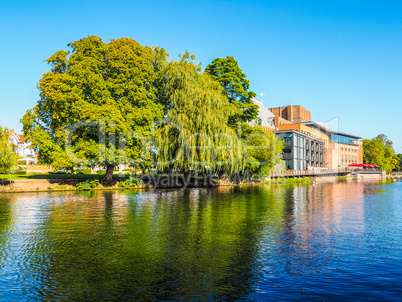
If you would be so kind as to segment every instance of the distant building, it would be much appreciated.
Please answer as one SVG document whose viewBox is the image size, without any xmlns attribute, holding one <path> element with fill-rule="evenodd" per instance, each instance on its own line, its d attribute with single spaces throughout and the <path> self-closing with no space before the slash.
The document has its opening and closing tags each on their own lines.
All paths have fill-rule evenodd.
<svg viewBox="0 0 402 302">
<path fill-rule="evenodd" d="M 259 113 L 257 119 L 249 123 L 250 125 L 255 126 L 269 127 L 271 131 L 275 130 L 275 120 L 276 116 L 269 110 L 268 110 L 262 102 L 262 101 L 255 98 L 251 98 L 252 102 L 259 107 Z"/>
<path fill-rule="evenodd" d="M 349 164 L 356 163 L 363 163 L 363 145 L 361 141 L 362 137 L 335 131 L 332 131 L 329 126 L 325 124 L 312 121 L 303 122 L 304 126 L 305 125 L 328 136 L 329 138 L 329 142 L 326 148 L 325 156 L 326 160 L 326 167 L 330 169 L 343 169 L 347 168 Z"/>
<path fill-rule="evenodd" d="M 283 139 L 284 145 L 283 153 L 282 154 L 282 158 L 285 162 L 285 166 L 287 169 L 298 170 L 307 170 L 312 167 L 317 167 L 321 168 L 324 167 L 324 141 L 310 135 L 294 130 L 275 131 L 278 137 Z"/>
<path fill-rule="evenodd" d="M 17 134 L 14 130 L 10 130 L 10 135 L 9 140 L 13 147 L 13 150 L 16 155 L 21 157 L 20 161 L 25 161 L 26 164 L 29 164 L 33 162 L 37 162 L 37 155 L 32 147 L 30 142 L 25 140 L 24 135 L 22 134 Z"/>
<path fill-rule="evenodd" d="M 252 101 L 260 107 L 260 113 L 258 117 L 257 124 L 263 126 L 269 124 L 269 128 L 263 130 L 274 131 L 284 142 L 284 150 L 282 155 L 286 168 L 296 170 L 307 170 L 311 168 L 315 168 L 330 169 L 334 170 L 347 168 L 350 163 L 363 163 L 363 147 L 361 137 L 331 130 L 329 125 L 311 120 L 311 112 L 305 108 L 299 105 L 291 105 L 283 107 L 276 107 L 268 109 L 257 98 Z"/>
<path fill-rule="evenodd" d="M 269 108 L 270 112 L 271 112 L 277 117 L 275 126 L 276 124 L 277 128 L 279 125 L 293 123 L 297 123 L 311 120 L 311 112 L 305 108 L 299 105 L 289 105 L 285 107 L 281 107 Z"/>
<path fill-rule="evenodd" d="M 287 169 L 298 170 L 309 170 L 309 168 L 325 168 L 325 148 L 328 142 L 328 137 L 300 123 L 289 123 L 291 124 L 280 125 L 275 132 L 278 136 L 284 140 L 284 148 L 282 156 L 283 160 L 285 160 L 285 165 Z"/>
</svg>

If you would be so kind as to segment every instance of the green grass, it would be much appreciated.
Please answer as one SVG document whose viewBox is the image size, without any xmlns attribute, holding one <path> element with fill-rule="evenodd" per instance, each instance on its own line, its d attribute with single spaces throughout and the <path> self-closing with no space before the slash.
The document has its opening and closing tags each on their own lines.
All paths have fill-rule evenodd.
<svg viewBox="0 0 402 302">
<path fill-rule="evenodd" d="M 0 174 L 0 179 L 8 179 L 15 180 L 22 179 L 20 180 L 33 179 L 31 180 L 38 179 L 96 179 L 96 178 L 100 179 L 104 177 L 103 175 L 96 175 L 74 174 L 27 174 L 23 175 L 9 174 Z"/>
<path fill-rule="evenodd" d="M 313 183 L 313 180 L 307 177 L 303 177 L 305 178 L 279 178 L 271 179 L 269 182 L 273 184 L 291 184 L 308 183 Z"/>
<path fill-rule="evenodd" d="M 105 174 L 24 174 L 20 175 L 16 174 L 0 174 L 0 179 L 22 180 L 33 179 L 31 180 L 40 179 L 100 179 L 104 178 Z M 134 175 L 126 174 L 113 174 L 113 178 L 117 180 L 122 179 L 126 179 Z M 144 174 L 142 175 L 138 175 L 139 178 L 150 176 L 155 177 L 161 177 L 172 176 L 172 175 L 165 174 L 151 175 Z M 182 176 L 178 174 L 173 176 Z"/>
<path fill-rule="evenodd" d="M 8 179 L 15 180 L 22 179 L 20 180 L 33 179 L 90 179 L 102 179 L 104 176 L 104 174 L 31 174 L 26 174 L 21 175 L 13 174 L 0 174 L 0 179 Z M 146 177 L 153 177 L 157 178 L 162 177 L 180 177 L 183 175 L 181 174 L 145 174 L 141 175 L 138 175 L 139 178 Z M 134 175 L 126 174 L 114 174 L 112 178 L 119 179 L 126 179 Z"/>
</svg>

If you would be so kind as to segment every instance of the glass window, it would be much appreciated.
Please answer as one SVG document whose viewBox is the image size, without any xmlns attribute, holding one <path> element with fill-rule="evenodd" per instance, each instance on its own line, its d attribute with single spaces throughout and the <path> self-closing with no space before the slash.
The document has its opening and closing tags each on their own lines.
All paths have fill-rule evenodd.
<svg viewBox="0 0 402 302">
<path fill-rule="evenodd" d="M 334 142 L 346 144 L 350 145 L 351 144 L 356 141 L 358 140 L 347 136 L 346 136 L 338 134 L 331 134 L 331 141 Z"/>
</svg>

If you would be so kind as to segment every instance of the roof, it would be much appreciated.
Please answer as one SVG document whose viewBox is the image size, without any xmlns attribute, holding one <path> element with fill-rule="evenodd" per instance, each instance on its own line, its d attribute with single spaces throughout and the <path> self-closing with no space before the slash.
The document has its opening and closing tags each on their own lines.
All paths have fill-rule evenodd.
<svg viewBox="0 0 402 302">
<path fill-rule="evenodd" d="M 303 132 L 299 132 L 299 131 L 292 129 L 288 129 L 290 130 L 280 130 L 274 131 L 275 134 L 290 133 L 301 135 L 306 137 L 310 137 L 308 138 L 316 140 L 323 142 L 325 141 L 321 138 L 311 134 Z"/>
<path fill-rule="evenodd" d="M 25 142 L 24 135 L 22 134 L 20 134 L 18 135 L 21 143 Z"/>
<path fill-rule="evenodd" d="M 340 135 L 356 139 L 362 139 L 362 137 L 357 136 L 340 132 L 330 130 L 329 125 L 325 123 L 318 122 L 312 121 L 308 121 L 306 122 L 302 122 L 303 124 L 308 125 L 312 125 L 318 128 L 324 132 L 329 134 L 333 134 Z"/>
<path fill-rule="evenodd" d="M 269 110 L 265 106 L 262 102 L 262 101 L 255 98 L 251 98 L 252 102 L 259 107 L 259 119 L 260 117 L 262 121 L 262 125 L 268 125 L 271 123 L 267 122 L 271 119 L 275 118 L 275 115 Z"/>
</svg>

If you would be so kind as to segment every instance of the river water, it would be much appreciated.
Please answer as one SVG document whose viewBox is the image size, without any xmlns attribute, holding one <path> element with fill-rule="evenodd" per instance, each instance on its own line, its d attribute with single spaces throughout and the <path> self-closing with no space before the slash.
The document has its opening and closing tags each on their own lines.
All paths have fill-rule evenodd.
<svg viewBox="0 0 402 302">
<path fill-rule="evenodd" d="M 112 300 L 169 301 L 231 301 L 235 300 L 312 301 L 401 301 L 402 294 L 402 182 L 345 182 L 323 184 L 288 186 L 230 187 L 204 189 L 166 190 L 141 192 L 129 191 L 109 192 L 0 194 L 0 301 L 108 301 Z"/>
</svg>

